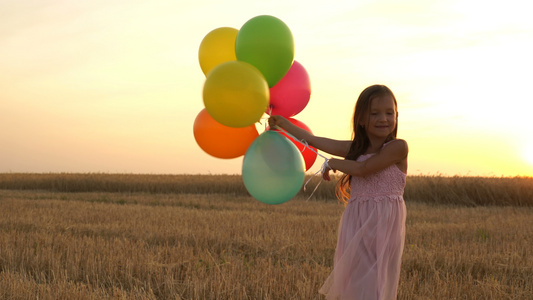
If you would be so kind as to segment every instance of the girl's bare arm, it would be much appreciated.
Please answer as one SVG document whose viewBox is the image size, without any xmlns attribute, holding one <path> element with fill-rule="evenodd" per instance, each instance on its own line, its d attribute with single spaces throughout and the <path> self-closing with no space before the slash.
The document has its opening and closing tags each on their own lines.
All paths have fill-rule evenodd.
<svg viewBox="0 0 533 300">
<path fill-rule="evenodd" d="M 352 141 L 346 140 L 338 140 L 322 137 L 318 137 L 307 131 L 293 124 L 288 120 L 283 117 L 279 116 L 271 116 L 269 119 L 269 123 L 270 127 L 275 129 L 275 125 L 280 127 L 299 140 L 305 140 L 309 145 L 335 156 L 344 157 L 346 156 L 349 150 Z"/>
<path fill-rule="evenodd" d="M 330 159 L 328 163 L 332 170 L 338 170 L 346 174 L 359 177 L 363 177 L 377 172 L 394 164 L 401 165 L 406 163 L 408 152 L 408 145 L 404 140 L 398 139 L 388 144 L 375 155 L 362 162 L 359 162 L 352 160 Z"/>
</svg>

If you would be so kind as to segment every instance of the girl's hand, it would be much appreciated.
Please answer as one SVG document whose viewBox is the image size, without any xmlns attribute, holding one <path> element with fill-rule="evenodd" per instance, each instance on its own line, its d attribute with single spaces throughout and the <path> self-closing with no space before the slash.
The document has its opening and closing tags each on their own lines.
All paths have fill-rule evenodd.
<svg viewBox="0 0 533 300">
<path fill-rule="evenodd" d="M 328 164 L 324 170 L 322 175 L 323 179 L 323 180 L 327 181 L 331 181 L 331 178 L 329 172 L 332 171 L 334 173 L 336 173 L 336 170 L 331 168 Z"/>
<path fill-rule="evenodd" d="M 268 119 L 269 126 L 270 128 L 274 128 L 276 126 L 283 128 L 288 120 L 282 116 L 276 115 L 272 116 Z"/>
</svg>

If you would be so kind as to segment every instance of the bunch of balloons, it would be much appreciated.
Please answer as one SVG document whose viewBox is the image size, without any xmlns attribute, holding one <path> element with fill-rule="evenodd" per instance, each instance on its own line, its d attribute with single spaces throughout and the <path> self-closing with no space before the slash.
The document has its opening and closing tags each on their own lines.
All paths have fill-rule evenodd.
<svg viewBox="0 0 533 300">
<path fill-rule="evenodd" d="M 305 172 L 315 163 L 317 153 L 305 148 L 309 147 L 277 130 L 267 130 L 260 135 L 254 125 L 265 114 L 286 116 L 295 125 L 310 131 L 306 125 L 292 117 L 302 111 L 309 102 L 311 91 L 309 77 L 304 67 L 294 59 L 294 40 L 291 32 L 286 24 L 274 16 L 262 15 L 248 20 L 239 30 L 228 27 L 215 28 L 205 36 L 199 47 L 199 58 L 200 66 L 206 78 L 203 88 L 203 100 L 205 108 L 196 117 L 193 128 L 195 139 L 199 146 L 208 154 L 218 158 L 229 159 L 244 155 L 242 170 L 243 181 L 249 193 L 259 201 L 269 204 L 278 204 L 286 202 L 296 195 L 303 185 Z"/>
</svg>

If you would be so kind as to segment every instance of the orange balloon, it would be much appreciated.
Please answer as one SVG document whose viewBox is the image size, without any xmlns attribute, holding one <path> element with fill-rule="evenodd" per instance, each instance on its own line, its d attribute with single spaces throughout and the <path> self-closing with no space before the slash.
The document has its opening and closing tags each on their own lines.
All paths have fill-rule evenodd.
<svg viewBox="0 0 533 300">
<path fill-rule="evenodd" d="M 238 157 L 244 155 L 250 145 L 259 135 L 255 125 L 251 125 L 246 127 L 235 128 L 226 126 L 219 123 L 210 116 L 206 109 L 203 109 L 197 116 L 194 123 L 193 130 L 194 136 L 197 143 L 203 151 L 210 155 L 218 158 L 229 159 Z"/>
</svg>

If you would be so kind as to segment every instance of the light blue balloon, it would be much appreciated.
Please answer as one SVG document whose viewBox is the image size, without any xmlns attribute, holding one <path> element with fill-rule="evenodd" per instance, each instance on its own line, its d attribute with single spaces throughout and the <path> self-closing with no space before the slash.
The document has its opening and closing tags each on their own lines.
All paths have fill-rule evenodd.
<svg viewBox="0 0 533 300">
<path fill-rule="evenodd" d="M 268 131 L 264 132 L 255 139 L 249 147 L 244 157 L 242 171 L 242 177 L 246 188 L 251 195 L 256 199 L 267 204 L 281 204 L 293 198 L 300 190 L 303 184 L 305 175 L 305 163 L 300 152 L 294 144 L 281 134 L 275 131 Z"/>
</svg>

